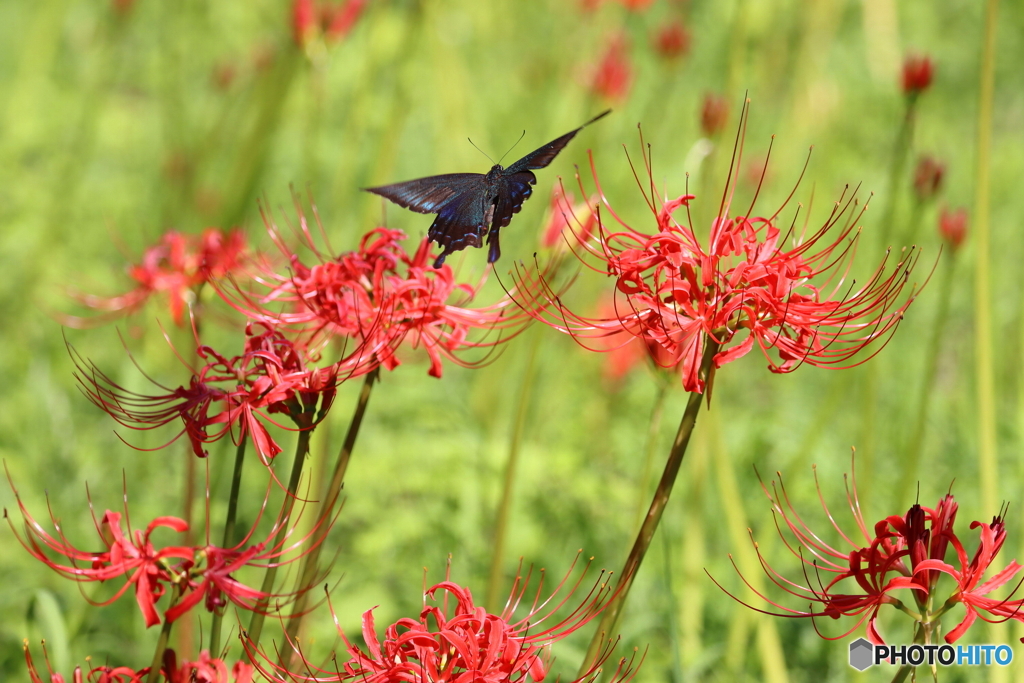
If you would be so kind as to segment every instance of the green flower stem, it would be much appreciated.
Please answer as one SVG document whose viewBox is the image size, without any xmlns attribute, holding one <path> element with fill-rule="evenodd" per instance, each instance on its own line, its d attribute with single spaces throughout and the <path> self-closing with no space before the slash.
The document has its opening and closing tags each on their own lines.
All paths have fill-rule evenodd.
<svg viewBox="0 0 1024 683">
<path fill-rule="evenodd" d="M 308 452 L 312 426 L 309 413 L 301 413 L 296 421 L 300 426 L 294 459 L 280 518 L 280 527 L 273 541 L 273 547 L 279 547 L 288 534 L 290 527 L 290 520 L 296 500 L 296 494 L 306 455 Z M 255 606 L 250 622 L 247 636 L 254 649 L 258 646 L 270 598 L 262 598 Z M 261 593 L 268 594 L 272 592 L 278 567 L 278 563 L 271 563 L 267 569 L 261 589 Z"/>
<path fill-rule="evenodd" d="M 173 623 L 165 617 L 160 633 L 154 655 L 149 672 L 146 679 L 146 683 L 159 683 L 161 677 L 160 674 L 167 645 L 169 641 L 170 633 L 173 627 Z M 179 596 L 179 591 L 176 585 L 172 592 L 172 599 L 170 603 L 172 606 L 176 603 Z"/>
<path fill-rule="evenodd" d="M 998 11 L 998 0 L 987 0 L 979 91 L 977 157 L 974 233 L 975 255 L 975 329 L 978 457 L 981 500 L 996 502 L 999 498 L 997 479 L 997 437 L 992 329 L 990 257 L 990 168 L 994 82 L 996 26 Z"/>
<path fill-rule="evenodd" d="M 698 416 L 702 399 L 711 391 L 713 360 L 721 345 L 706 336 L 704 352 L 699 372 L 702 379 L 706 382 L 705 394 L 691 393 L 689 398 L 661 478 L 646 516 L 618 580 L 614 596 L 607 605 L 580 669 L 579 675 L 583 676 L 594 665 L 605 642 L 616 627 L 629 591 L 652 540 L 669 499 Z"/>
<path fill-rule="evenodd" d="M 237 447 L 232 477 L 228 511 L 225 523 L 221 547 L 230 548 L 234 542 L 234 533 L 237 516 L 238 501 L 247 440 L 244 434 L 240 439 Z M 209 646 L 209 651 L 213 657 L 220 651 L 221 626 L 223 618 L 223 611 L 217 611 L 213 613 Z"/>
<path fill-rule="evenodd" d="M 491 563 L 485 603 L 494 614 L 500 612 L 499 592 L 502 581 L 502 564 L 507 534 L 507 528 L 514 491 L 514 484 L 525 424 L 535 379 L 540 335 L 533 333 L 528 353 L 517 405 L 507 460 L 503 477 L 503 487 L 495 524 Z"/>
<path fill-rule="evenodd" d="M 287 640 L 292 642 L 297 636 L 306 608 L 309 590 L 318 572 L 318 562 L 325 537 L 330 527 L 329 521 L 340 497 L 345 475 L 365 413 L 367 409 L 373 386 L 379 380 L 380 370 L 379 366 L 366 375 L 344 442 L 339 452 L 331 480 L 325 490 L 316 523 L 311 549 L 303 558 L 295 587 L 296 597 L 286 628 Z M 286 647 L 282 649 L 282 659 L 286 661 L 291 650 Z"/>
<path fill-rule="evenodd" d="M 948 320 L 956 260 L 955 254 L 951 253 L 944 259 L 945 267 L 940 291 L 939 308 L 934 321 L 932 332 L 929 337 L 925 371 L 910 440 L 905 452 L 897 491 L 910 492 L 916 479 L 925 435 L 929 405 L 934 389 L 942 341 L 946 337 L 943 333 Z"/>
<path fill-rule="evenodd" d="M 656 394 L 648 429 L 647 441 L 645 447 L 643 468 L 638 489 L 637 504 L 635 516 L 635 526 L 639 529 L 643 519 L 643 507 L 649 486 L 658 436 L 662 422 L 665 400 L 668 393 L 669 381 L 658 373 Z"/>
</svg>

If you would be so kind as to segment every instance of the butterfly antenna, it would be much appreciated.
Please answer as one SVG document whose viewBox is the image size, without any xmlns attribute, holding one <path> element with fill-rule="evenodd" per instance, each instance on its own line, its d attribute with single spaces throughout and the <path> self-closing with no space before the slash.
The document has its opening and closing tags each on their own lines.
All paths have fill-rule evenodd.
<svg viewBox="0 0 1024 683">
<path fill-rule="evenodd" d="M 494 164 L 494 160 L 490 157 L 471 140 L 471 138 L 467 138 L 471 145 L 479 151 L 487 158 L 491 161 L 492 164 Z"/>
<path fill-rule="evenodd" d="M 512 147 L 499 159 L 498 164 L 500 165 L 501 161 L 518 145 L 525 135 L 525 129 L 516 143 L 514 143 Z"/>
</svg>

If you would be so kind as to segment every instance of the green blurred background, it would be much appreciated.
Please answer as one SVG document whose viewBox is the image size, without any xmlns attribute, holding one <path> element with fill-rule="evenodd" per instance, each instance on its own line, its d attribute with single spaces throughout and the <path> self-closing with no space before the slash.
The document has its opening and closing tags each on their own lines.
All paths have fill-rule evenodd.
<svg viewBox="0 0 1024 683">
<path fill-rule="evenodd" d="M 916 279 L 923 282 L 941 250 L 935 227 L 939 204 L 973 207 L 983 6 L 965 1 L 657 0 L 635 11 L 610 0 L 590 10 L 573 0 L 371 0 L 349 35 L 333 43 L 316 35 L 301 49 L 294 44 L 287 1 L 105 3 L 73 0 L 5 1 L 0 4 L 0 304 L 4 319 L 0 360 L 0 453 L 32 513 L 46 519 L 45 494 L 69 537 L 92 543 L 85 481 L 96 509 L 118 509 L 124 480 L 137 526 L 158 514 L 179 514 L 184 442 L 161 453 L 136 452 L 116 438 L 113 422 L 77 392 L 64 338 L 129 388 L 148 387 L 127 358 L 116 330 L 148 373 L 171 385 L 186 381 L 187 373 L 168 351 L 157 321 L 186 349 L 188 341 L 159 302 L 115 326 L 63 331 L 58 316 L 75 310 L 68 290 L 110 295 L 130 288 L 123 268 L 168 229 L 243 226 L 254 243 L 269 247 L 256 204 L 261 197 L 282 222 L 295 215 L 289 189 L 313 198 L 336 249 L 348 249 L 382 218 L 382 202 L 358 188 L 438 173 L 487 170 L 489 164 L 466 138 L 496 159 L 526 131 L 511 160 L 612 106 L 614 114 L 582 132 L 540 177 L 534 198 L 503 233 L 502 273 L 537 250 L 552 186 L 586 164 L 589 147 L 612 205 L 642 231 L 652 226 L 621 146 L 638 159 L 637 122 L 652 147 L 656 178 L 672 196 L 699 187 L 698 213 L 717 206 L 743 93 L 753 101 L 736 206 L 746 206 L 772 134 L 776 143 L 758 206 L 768 214 L 790 193 L 812 144 L 810 167 L 797 196 L 821 222 L 845 184 L 862 183 L 862 198 L 872 194 L 856 269 L 867 273 L 890 244 L 920 219 L 913 241 L 924 250 Z M 702 415 L 666 517 L 627 605 L 619 654 L 649 647 L 638 681 L 888 680 L 883 672 L 856 673 L 846 665 L 846 642 L 822 641 L 809 621 L 776 619 L 752 612 L 720 593 L 704 572 L 753 602 L 730 566 L 728 554 L 764 585 L 745 529 L 749 528 L 778 571 L 800 581 L 799 563 L 782 548 L 752 465 L 767 477 L 780 468 L 804 518 L 835 542 L 817 504 L 811 464 L 839 521 L 851 530 L 841 478 L 857 445 L 861 502 L 869 522 L 936 500 L 954 481 L 963 523 L 996 515 L 1000 500 L 1010 500 L 1006 562 L 1024 550 L 1020 492 L 1024 477 L 1024 289 L 1021 285 L 1024 154 L 1024 4 L 1003 1 L 998 24 L 991 191 L 991 264 L 998 469 L 996 497 L 980 493 L 974 343 L 974 246 L 970 235 L 953 270 L 940 266 L 889 346 L 870 365 L 839 372 L 804 367 L 790 375 L 772 375 L 756 352 L 718 373 L 710 412 Z M 438 581 L 451 553 L 453 577 L 484 597 L 502 475 L 524 386 L 528 401 L 505 563 L 510 581 L 519 559 L 560 576 L 579 547 L 601 567 L 620 568 L 654 481 L 644 476 L 648 427 L 661 380 L 642 365 L 620 382 L 607 379 L 604 355 L 584 353 L 571 339 L 537 325 L 479 371 L 448 365 L 441 381 L 428 377 L 423 359 L 412 356 L 377 387 L 346 482 L 347 502 L 329 541 L 336 553 L 334 606 L 347 633 L 357 634 L 360 614 L 376 604 L 378 627 L 419 610 L 423 567 Z M 89 655 L 95 663 L 147 665 L 158 633 L 144 630 L 131 596 L 107 608 L 89 607 L 76 587 L 33 562 L 7 531 L 0 557 L 0 680 L 26 680 L 20 642 L 46 637 L 53 665 L 65 673 Z M 913 146 L 889 226 L 883 224 L 895 143 L 905 106 L 898 79 L 908 53 L 929 54 L 937 63 L 935 83 L 918 101 Z M 922 458 L 909 486 L 900 483 L 945 276 L 952 272 L 951 312 L 943 329 Z M 918 154 L 928 152 L 947 164 L 943 194 L 915 213 L 909 179 Z M 628 88 L 610 99 L 592 88 L 597 64 L 618 39 L 630 72 Z M 726 130 L 702 162 L 701 105 L 712 91 L 733 104 Z M 359 389 L 344 385 L 328 426 L 314 435 L 313 454 L 336 448 Z M 672 380 L 653 452 L 656 476 L 687 397 Z M 670 58 L 658 52 L 654 36 L 679 21 L 690 36 L 689 50 Z M 574 672 L 590 631 L 555 646 L 555 672 Z M 432 219 L 388 205 L 386 222 L 420 239 Z M 572 295 L 575 308 L 593 311 L 608 281 L 584 275 Z M 226 491 L 230 445 L 219 444 L 208 461 L 213 491 Z M 963 641 L 1017 643 L 1021 628 L 978 626 Z M 485 252 L 471 250 L 448 261 L 472 282 L 482 272 Z M 321 608 L 310 634 L 323 652 L 334 644 L 330 615 Z M 882 632 L 898 643 L 912 640 L 908 621 L 885 617 Z M 238 336 L 211 324 L 211 341 L 237 353 Z M 168 435 L 123 433 L 135 445 L 156 446 Z M 253 511 L 264 491 L 254 475 L 245 494 Z M 951 669 L 943 680 L 975 680 L 978 672 Z M 1018 659 L 1010 674 L 1024 681 L 1024 653 Z M 0 502 L 10 509 L 14 494 L 0 486 Z M 492 277 L 484 299 L 502 293 Z"/>
</svg>

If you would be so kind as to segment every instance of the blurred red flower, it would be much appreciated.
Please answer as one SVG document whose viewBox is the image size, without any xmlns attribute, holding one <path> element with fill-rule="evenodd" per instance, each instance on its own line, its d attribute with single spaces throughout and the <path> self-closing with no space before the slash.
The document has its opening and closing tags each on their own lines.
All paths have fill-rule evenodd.
<svg viewBox="0 0 1024 683">
<path fill-rule="evenodd" d="M 656 53 L 666 59 L 674 59 L 685 55 L 689 52 L 691 43 L 691 35 L 681 21 L 675 20 L 659 29 L 654 37 L 653 43 Z"/>
<path fill-rule="evenodd" d="M 931 85 L 934 73 L 934 64 L 930 57 L 919 55 L 909 55 L 904 62 L 902 70 L 902 88 L 905 95 L 910 96 L 917 96 Z"/>
<path fill-rule="evenodd" d="M 596 95 L 615 102 L 621 102 L 626 99 L 633 79 L 633 68 L 630 61 L 628 43 L 624 35 L 620 34 L 610 38 L 606 49 L 593 74 L 591 81 L 591 91 Z"/>
<path fill-rule="evenodd" d="M 968 216 L 965 208 L 959 208 L 954 210 L 950 210 L 944 206 L 940 212 L 938 228 L 941 237 L 947 242 L 954 253 L 962 246 L 967 234 L 967 224 Z"/>
<path fill-rule="evenodd" d="M 943 177 L 945 172 L 945 165 L 930 155 L 921 155 L 914 173 L 913 187 L 917 198 L 921 201 L 925 201 L 934 197 L 941 189 Z"/>
<path fill-rule="evenodd" d="M 293 37 L 297 45 L 303 46 L 319 34 L 329 43 L 340 41 L 349 33 L 361 14 L 366 4 L 366 0 L 345 0 L 339 3 L 322 4 L 315 0 L 292 0 L 292 17 Z"/>
<path fill-rule="evenodd" d="M 95 319 L 64 317 L 64 321 L 71 326 L 80 327 L 108 320 L 115 316 L 133 312 L 139 308 L 155 294 L 166 293 L 173 322 L 180 326 L 184 324 L 184 310 L 194 299 L 197 291 L 202 285 L 240 270 L 248 256 L 245 235 L 239 229 L 225 232 L 215 228 L 209 228 L 200 235 L 189 235 L 174 231 L 165 233 L 158 244 L 146 250 L 140 263 L 129 267 L 128 274 L 137 284 L 134 289 L 120 296 L 110 297 L 77 294 L 73 297 L 85 306 L 109 314 Z"/>
<path fill-rule="evenodd" d="M 727 99 L 723 96 L 713 93 L 707 93 L 704 98 L 701 110 L 701 130 L 706 137 L 715 137 L 723 130 L 728 121 L 730 107 Z"/>
</svg>

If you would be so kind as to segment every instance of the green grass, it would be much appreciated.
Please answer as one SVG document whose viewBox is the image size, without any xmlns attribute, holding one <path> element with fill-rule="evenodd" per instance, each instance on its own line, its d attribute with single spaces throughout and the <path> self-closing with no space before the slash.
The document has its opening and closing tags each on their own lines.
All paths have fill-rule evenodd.
<svg viewBox="0 0 1024 683">
<path fill-rule="evenodd" d="M 185 443 L 159 453 L 135 452 L 114 436 L 114 423 L 77 392 L 64 338 L 128 387 L 145 388 L 117 333 L 149 374 L 174 385 L 188 377 L 162 339 L 158 319 L 183 348 L 188 341 L 158 302 L 114 326 L 62 331 L 55 314 L 76 311 L 67 289 L 111 295 L 129 287 L 123 268 L 167 229 L 244 226 L 253 241 L 269 248 L 256 203 L 261 198 L 281 221 L 294 216 L 289 189 L 313 197 L 335 250 L 348 249 L 381 220 L 382 201 L 358 188 L 438 173 L 486 170 L 490 165 L 465 137 L 496 159 L 526 130 L 510 159 L 573 128 L 609 105 L 588 91 L 589 73 L 612 34 L 622 30 L 630 41 L 635 81 L 612 115 L 583 131 L 540 176 L 535 196 L 504 232 L 500 274 L 535 251 L 552 186 L 586 164 L 590 148 L 610 202 L 642 230 L 651 225 L 620 145 L 638 159 L 637 121 L 653 150 L 656 178 L 671 193 L 710 188 L 697 207 L 718 205 L 731 131 L 711 170 L 687 166 L 705 92 L 721 92 L 734 104 L 731 132 L 745 91 L 752 100 L 746 158 L 761 158 L 775 134 L 771 166 L 758 206 L 770 213 L 792 189 L 810 145 L 815 146 L 799 198 L 821 220 L 847 182 L 872 197 L 858 261 L 862 273 L 882 257 L 882 208 L 903 102 L 898 86 L 900 62 L 907 51 L 926 52 L 938 62 L 936 82 L 920 99 L 910 170 L 919 152 L 933 153 L 948 165 L 940 203 L 971 207 L 975 192 L 978 89 L 983 16 L 978 2 L 655 2 L 647 12 L 631 14 L 612 1 L 589 15 L 571 0 L 373 1 L 345 41 L 299 53 L 290 41 L 287 2 L 138 2 L 131 14 L 118 18 L 103 2 L 0 2 L 0 340 L 0 453 L 31 512 L 45 520 L 45 493 L 69 536 L 91 542 L 86 481 L 96 510 L 118 509 L 124 480 L 136 525 L 158 514 L 179 514 Z M 540 326 L 477 371 L 448 366 L 441 381 L 427 376 L 425 358 L 413 355 L 377 387 L 345 482 L 346 503 L 328 544 L 335 558 L 333 604 L 346 633 L 358 634 L 360 613 L 378 604 L 377 627 L 419 612 L 423 566 L 439 581 L 450 553 L 453 577 L 485 596 L 494 519 L 532 334 L 542 336 L 511 511 L 505 563 L 510 581 L 519 558 L 559 576 L 580 547 L 598 566 L 619 569 L 633 538 L 646 437 L 657 384 L 642 366 L 617 386 L 603 379 L 601 357 Z M 772 375 L 756 352 L 718 372 L 710 415 L 702 415 L 666 516 L 620 623 L 620 654 L 649 647 L 638 681 L 784 680 L 795 681 L 887 680 L 879 671 L 857 676 L 845 663 L 846 640 L 823 642 L 808 621 L 778 620 L 748 611 L 717 590 L 702 570 L 742 594 L 726 555 L 742 556 L 748 525 L 777 569 L 799 580 L 799 568 L 779 542 L 752 465 L 768 477 L 781 468 L 802 511 L 820 522 L 810 464 L 840 520 L 850 447 L 865 443 L 864 405 L 875 405 L 871 458 L 859 472 L 867 520 L 903 513 L 917 498 L 917 486 L 898 491 L 941 289 L 933 279 L 874 366 L 836 372 L 804 367 L 789 375 Z M 963 523 L 996 515 L 1001 499 L 1011 502 L 1005 558 L 1020 557 L 1024 422 L 1023 152 L 1024 5 L 1003 1 L 998 26 L 991 167 L 991 293 L 998 469 L 995 497 L 980 494 L 974 353 L 974 249 L 970 236 L 958 259 L 918 473 L 920 501 L 930 505 L 954 483 Z M 6 531 L 0 549 L 0 680 L 26 680 L 20 641 L 47 638 L 55 667 L 68 674 L 76 662 L 148 665 L 158 629 L 144 630 L 130 595 L 109 608 L 89 607 L 77 588 L 34 563 Z M 651 51 L 649 34 L 677 15 L 694 36 L 690 55 L 668 63 Z M 343 385 L 328 428 L 314 433 L 312 453 L 336 451 L 360 383 Z M 223 516 L 232 448 L 220 443 L 209 458 L 215 523 Z M 928 207 L 916 240 L 924 254 L 915 279 L 923 281 L 940 253 L 935 204 Z M 667 398 L 654 465 L 658 473 L 687 397 L 676 384 Z M 589 631 L 555 647 L 556 670 L 569 676 L 583 656 Z M 419 239 L 431 218 L 386 205 L 386 222 Z M 591 306 L 608 281 L 584 275 L 570 295 L 576 306 Z M 460 275 L 473 282 L 483 268 L 484 253 L 470 250 L 449 259 Z M 314 617 L 315 649 L 325 652 L 334 644 L 330 614 L 321 608 Z M 1014 642 L 1021 634 L 1006 624 L 998 630 L 971 629 L 968 642 Z M 893 617 L 882 628 L 896 642 L 912 639 L 906 622 Z M 237 345 L 237 334 L 211 323 L 212 345 Z M 264 486 L 250 475 L 243 491 L 252 513 Z M 135 445 L 156 446 L 165 436 L 120 432 Z M 909 221 L 909 177 L 902 184 L 900 222 Z M 225 89 L 214 85 L 214 74 L 227 67 L 237 74 Z M 974 672 L 952 669 L 941 680 L 976 680 Z M 735 205 L 746 206 L 754 184 L 743 181 Z M 0 486 L 0 503 L 11 509 L 14 494 Z M 502 293 L 492 277 L 485 297 Z M 280 437 L 288 454 L 294 434 Z"/>
</svg>

